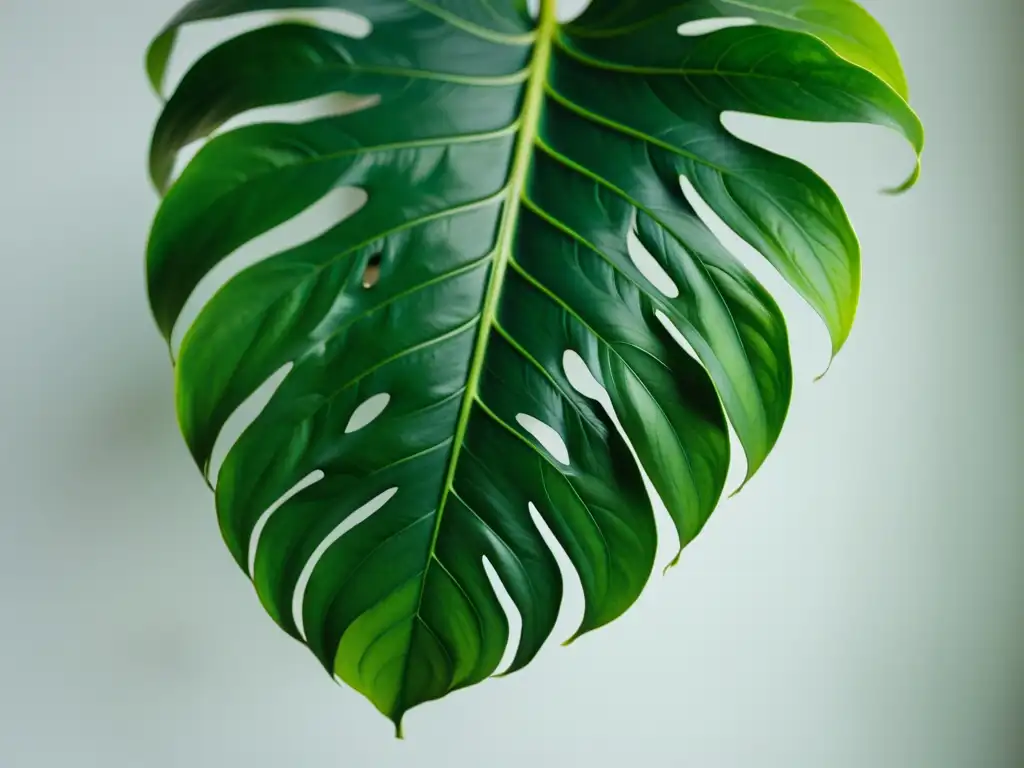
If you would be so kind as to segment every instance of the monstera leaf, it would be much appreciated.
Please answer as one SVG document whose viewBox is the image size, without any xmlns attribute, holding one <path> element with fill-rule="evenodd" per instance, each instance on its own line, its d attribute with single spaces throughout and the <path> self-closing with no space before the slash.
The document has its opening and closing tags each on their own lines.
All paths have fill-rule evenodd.
<svg viewBox="0 0 1024 768">
<path fill-rule="evenodd" d="M 406 710 L 495 674 L 511 634 L 495 578 L 517 609 L 522 625 L 508 672 L 528 664 L 553 630 L 564 590 L 552 534 L 579 576 L 586 601 L 580 634 L 620 617 L 642 591 L 655 563 L 656 532 L 644 471 L 675 523 L 681 549 L 700 532 L 723 492 L 730 455 L 728 418 L 755 473 L 778 438 L 790 399 L 792 374 L 785 323 L 776 302 L 694 213 L 692 192 L 768 260 L 822 317 L 838 352 L 855 318 L 860 272 L 859 245 L 837 197 L 812 170 L 739 139 L 722 126 L 726 110 L 809 121 L 874 123 L 900 130 L 920 154 L 922 136 L 896 55 L 879 25 L 850 0 L 594 0 L 578 20 L 560 25 L 550 0 L 533 17 L 522 0 L 194 0 L 152 44 L 147 67 L 158 90 L 180 26 L 194 22 L 265 10 L 338 9 L 364 17 L 372 31 L 359 39 L 307 23 L 275 23 L 226 41 L 195 62 L 167 102 L 152 142 L 151 175 L 164 195 L 148 248 L 148 293 L 158 326 L 168 340 L 187 299 L 215 265 L 242 245 L 300 213 L 338 187 L 359 187 L 369 196 L 363 207 L 313 239 L 248 267 L 225 283 L 184 335 L 176 363 L 177 407 L 184 436 L 197 463 L 208 473 L 213 445 L 233 412 L 282 367 L 292 366 L 266 405 L 231 448 L 215 480 L 217 513 L 224 539 L 274 620 L 313 652 L 332 674 L 362 693 L 399 726 Z M 257 123 L 213 136 L 172 182 L 177 152 L 242 112 L 336 93 L 376 97 L 372 108 L 295 123 Z M 745 20 L 693 33 L 713 20 Z"/>
</svg>

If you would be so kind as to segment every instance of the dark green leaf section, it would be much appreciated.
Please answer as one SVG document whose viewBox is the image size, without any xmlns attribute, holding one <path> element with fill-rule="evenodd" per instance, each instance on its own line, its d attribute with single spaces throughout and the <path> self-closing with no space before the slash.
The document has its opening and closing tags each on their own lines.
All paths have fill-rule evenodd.
<svg viewBox="0 0 1024 768">
<path fill-rule="evenodd" d="M 874 123 L 901 131 L 918 151 L 923 141 L 894 52 L 876 23 L 846 0 L 596 1 L 577 22 L 559 29 L 548 1 L 535 22 L 515 0 L 196 0 L 171 22 L 149 51 L 148 72 L 159 91 L 180 26 L 257 11 L 338 10 L 365 16 L 373 30 L 360 40 L 304 23 L 271 24 L 224 42 L 197 61 L 170 96 L 154 133 L 150 161 L 154 183 L 166 193 L 152 229 L 147 259 L 150 300 L 160 329 L 168 340 L 190 295 L 215 266 L 241 246 L 302 212 L 337 187 L 362 187 L 369 199 L 359 211 L 311 239 L 239 272 L 216 293 L 184 335 L 176 364 L 177 406 L 183 433 L 197 464 L 208 473 L 213 447 L 231 414 L 278 370 L 289 369 L 265 407 L 230 449 L 216 478 L 216 503 L 222 534 L 273 619 L 397 724 L 410 708 L 495 674 L 511 634 L 486 565 L 498 576 L 523 622 L 509 670 L 527 665 L 550 636 L 562 601 L 562 576 L 542 528 L 550 531 L 573 564 L 586 599 L 579 635 L 615 620 L 635 601 L 652 571 L 657 541 L 645 473 L 674 520 L 681 549 L 700 532 L 723 492 L 729 461 L 728 418 L 743 447 L 752 476 L 778 439 L 791 397 L 792 373 L 785 322 L 776 302 L 696 215 L 680 184 L 681 175 L 725 222 L 763 254 L 824 318 L 838 352 L 854 320 L 860 276 L 860 249 L 840 202 L 812 170 L 733 137 L 722 125 L 722 112 L 738 111 L 793 119 Z M 174 180 L 177 153 L 249 110 L 333 94 L 363 97 L 368 108 L 297 123 L 258 123 L 211 138 Z M 575 354 L 607 392 L 624 436 L 601 404 L 580 392 L 565 360 Z M 751 16 L 760 24 L 685 38 L 675 30 L 686 21 L 724 16 Z M 674 292 L 657 287 L 629 250 L 633 235 L 672 280 Z M 384 393 L 388 404 L 369 425 L 351 428 L 361 405 Z M 563 442 L 569 460 L 525 427 L 528 417 L 547 426 Z M 323 477 L 293 493 L 314 472 Z M 696 357 L 676 342 L 678 330 Z"/>
<path fill-rule="evenodd" d="M 249 13 L 272 11 L 338 11 L 363 17 L 374 27 L 372 47 L 381 52 L 391 51 L 390 61 L 409 61 L 418 55 L 438 56 L 444 59 L 439 71 L 446 71 L 464 60 L 480 69 L 493 68 L 502 57 L 493 50 L 481 56 L 480 46 L 488 41 L 508 44 L 510 50 L 521 49 L 534 38 L 533 23 L 525 9 L 525 0 L 191 0 L 165 27 L 149 47 L 146 59 L 146 68 L 152 85 L 159 94 L 163 92 L 167 66 L 181 28 L 192 23 L 215 20 Z M 410 33 L 419 36 L 413 45 L 408 45 Z M 232 66 L 241 66 L 247 62 L 235 61 Z"/>
<path fill-rule="evenodd" d="M 443 120 L 448 112 L 446 98 L 476 98 L 483 113 L 496 108 L 504 117 L 515 100 L 507 89 L 491 88 L 460 92 L 459 85 L 498 85 L 507 81 L 512 88 L 525 79 L 525 53 L 519 48 L 505 46 L 505 56 L 490 59 L 492 72 L 459 72 L 458 63 L 477 58 L 474 48 L 491 45 L 465 33 L 465 58 L 452 59 L 436 51 L 432 56 L 406 57 L 396 65 L 395 57 L 377 41 L 378 34 L 361 41 L 304 24 L 285 24 L 253 31 L 216 48 L 195 64 L 165 109 L 155 130 L 150 168 L 159 186 L 166 185 L 175 153 L 190 142 L 203 138 L 232 116 L 262 106 L 295 102 L 336 92 L 378 96 L 386 109 L 396 102 L 433 106 L 423 116 L 431 125 Z M 429 31 L 408 23 L 384 27 L 397 46 Z M 463 126 L 451 125 L 449 131 L 466 130 Z M 385 131 L 373 135 L 379 142 L 386 135 Z"/>
</svg>

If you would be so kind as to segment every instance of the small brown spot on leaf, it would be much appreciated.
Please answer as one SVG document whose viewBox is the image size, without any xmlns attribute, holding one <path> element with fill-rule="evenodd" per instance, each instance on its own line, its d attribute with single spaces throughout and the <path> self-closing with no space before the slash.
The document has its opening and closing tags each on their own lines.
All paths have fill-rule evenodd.
<svg viewBox="0 0 1024 768">
<path fill-rule="evenodd" d="M 376 285 L 380 277 L 380 272 L 381 254 L 377 253 L 370 258 L 364 271 L 362 280 L 362 284 L 365 289 L 369 289 Z"/>
</svg>

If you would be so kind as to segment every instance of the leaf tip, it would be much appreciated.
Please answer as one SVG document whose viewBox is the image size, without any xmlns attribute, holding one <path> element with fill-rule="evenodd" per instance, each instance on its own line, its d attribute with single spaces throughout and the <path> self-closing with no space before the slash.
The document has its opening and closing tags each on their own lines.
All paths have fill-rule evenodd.
<svg viewBox="0 0 1024 768">
<path fill-rule="evenodd" d="M 747 486 L 760 468 L 760 463 L 749 466 L 747 473 L 743 480 L 737 488 L 727 495 L 727 499 L 732 499 L 739 495 Z"/>
<path fill-rule="evenodd" d="M 174 157 L 160 154 L 156 150 L 156 144 L 151 149 L 149 167 L 149 175 L 151 183 L 160 198 L 165 197 L 171 185 L 171 178 L 174 168 Z"/>
<path fill-rule="evenodd" d="M 662 577 L 668 576 L 668 573 L 678 565 L 681 559 L 683 547 L 680 547 L 678 551 L 671 561 L 665 566 L 662 572 Z"/>
<path fill-rule="evenodd" d="M 145 62 L 146 73 L 151 87 L 157 97 L 161 102 L 165 102 L 164 88 L 167 66 L 177 38 L 177 29 L 171 26 L 153 40 L 146 53 Z"/>
<path fill-rule="evenodd" d="M 824 370 L 813 378 L 813 382 L 817 383 L 823 380 L 829 373 L 835 360 L 838 353 L 838 349 L 830 358 L 829 361 Z"/>
<path fill-rule="evenodd" d="M 920 155 L 918 155 L 916 159 L 914 168 L 908 178 L 900 184 L 894 187 L 882 189 L 882 193 L 887 195 L 896 196 L 908 191 L 916 185 L 921 175 L 922 165 Z"/>
<path fill-rule="evenodd" d="M 583 621 L 579 627 L 570 637 L 560 644 L 564 649 L 574 644 L 583 636 L 597 628 L 595 625 L 586 618 Z"/>
</svg>

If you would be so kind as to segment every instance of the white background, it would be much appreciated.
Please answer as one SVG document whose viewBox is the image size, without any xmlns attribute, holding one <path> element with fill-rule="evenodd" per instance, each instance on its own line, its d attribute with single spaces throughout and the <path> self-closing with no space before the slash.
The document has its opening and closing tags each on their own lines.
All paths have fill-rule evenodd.
<svg viewBox="0 0 1024 768">
<path fill-rule="evenodd" d="M 899 139 L 878 129 L 742 121 L 744 134 L 810 163 L 838 189 L 857 227 L 865 253 L 864 297 L 851 343 L 822 383 L 811 383 L 828 356 L 825 335 L 810 312 L 761 269 L 790 314 L 798 378 L 790 420 L 775 454 L 743 494 L 725 504 L 669 577 L 655 576 L 645 596 L 624 619 L 564 650 L 553 643 L 529 669 L 410 713 L 404 743 L 393 740 L 390 724 L 356 693 L 333 686 L 311 655 L 274 627 L 219 540 L 211 499 L 176 432 L 168 359 L 147 312 L 143 282 L 143 247 L 156 200 L 145 176 L 146 146 L 158 109 L 141 72 L 143 46 L 181 0 L 0 1 L 0 767 L 5 768 L 283 768 L 437 766 L 690 766 L 716 768 L 1013 768 L 1024 763 L 1022 415 L 1021 111 L 1017 0 L 873 0 L 865 3 L 886 25 L 901 51 L 929 142 L 921 185 L 905 197 L 887 198 L 876 191 L 903 178 L 911 159 Z"/>
</svg>

